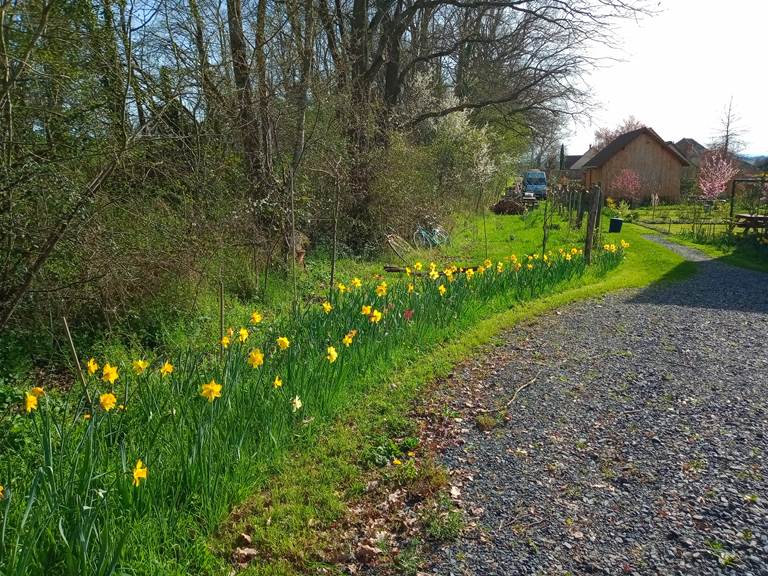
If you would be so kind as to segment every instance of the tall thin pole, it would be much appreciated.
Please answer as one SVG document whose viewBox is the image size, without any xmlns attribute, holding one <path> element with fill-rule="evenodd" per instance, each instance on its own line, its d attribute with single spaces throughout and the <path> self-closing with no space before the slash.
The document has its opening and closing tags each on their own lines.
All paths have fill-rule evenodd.
<svg viewBox="0 0 768 576">
<path fill-rule="evenodd" d="M 92 401 L 88 389 L 86 380 L 80 364 L 68 323 L 66 317 L 62 317 L 70 347 L 75 363 L 86 397 L 89 406 L 92 406 Z"/>
</svg>

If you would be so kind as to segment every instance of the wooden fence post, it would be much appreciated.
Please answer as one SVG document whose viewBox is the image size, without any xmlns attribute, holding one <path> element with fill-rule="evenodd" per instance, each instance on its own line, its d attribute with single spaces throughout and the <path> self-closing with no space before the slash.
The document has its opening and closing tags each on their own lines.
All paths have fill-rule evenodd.
<svg viewBox="0 0 768 576">
<path fill-rule="evenodd" d="M 588 219 L 584 252 L 585 261 L 588 265 L 591 264 L 591 258 L 596 224 L 599 213 L 600 195 L 600 189 L 595 185 L 593 185 L 589 193 L 589 198 L 590 202 Z"/>
<path fill-rule="evenodd" d="M 598 184 L 596 189 L 597 197 L 597 212 L 595 220 L 595 224 L 597 239 L 597 243 L 599 246 L 602 245 L 602 218 L 603 198 L 602 187 Z"/>
</svg>

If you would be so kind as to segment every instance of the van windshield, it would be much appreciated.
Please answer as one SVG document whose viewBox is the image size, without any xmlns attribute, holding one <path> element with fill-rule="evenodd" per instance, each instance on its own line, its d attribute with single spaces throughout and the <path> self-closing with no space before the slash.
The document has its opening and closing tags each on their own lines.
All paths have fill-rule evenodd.
<svg viewBox="0 0 768 576">
<path fill-rule="evenodd" d="M 530 177 L 526 179 L 526 183 L 532 185 L 546 185 L 546 179 L 543 177 Z"/>
</svg>

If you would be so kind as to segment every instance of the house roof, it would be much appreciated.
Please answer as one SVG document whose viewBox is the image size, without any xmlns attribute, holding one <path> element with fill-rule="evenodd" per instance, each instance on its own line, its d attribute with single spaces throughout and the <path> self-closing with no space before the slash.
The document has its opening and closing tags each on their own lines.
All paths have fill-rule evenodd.
<svg viewBox="0 0 768 576">
<path fill-rule="evenodd" d="M 643 134 L 648 135 L 671 154 L 684 166 L 688 166 L 689 163 L 685 156 L 678 150 L 676 146 L 671 146 L 666 142 L 654 131 L 650 128 L 646 127 L 642 127 L 619 136 L 610 142 L 584 165 L 585 168 L 595 168 L 600 167 L 613 157 L 617 153 L 623 149 L 638 137 Z"/>
<path fill-rule="evenodd" d="M 708 148 L 691 138 L 683 138 L 674 145 L 688 160 L 691 165 L 698 166 L 700 162 L 701 156 L 707 152 Z"/>
<path fill-rule="evenodd" d="M 594 147 L 590 146 L 587 152 L 582 155 L 577 161 L 570 166 L 570 169 L 577 170 L 584 168 L 587 163 L 598 153 L 598 149 Z"/>
<path fill-rule="evenodd" d="M 683 138 L 674 145 L 688 160 L 690 165 L 699 167 L 703 155 L 710 151 L 710 149 L 691 138 Z M 734 161 L 737 167 L 746 175 L 758 172 L 757 168 L 751 164 L 738 157 L 734 157 Z"/>
<path fill-rule="evenodd" d="M 571 169 L 576 162 L 583 156 L 581 155 L 566 155 L 564 158 L 564 169 Z"/>
</svg>

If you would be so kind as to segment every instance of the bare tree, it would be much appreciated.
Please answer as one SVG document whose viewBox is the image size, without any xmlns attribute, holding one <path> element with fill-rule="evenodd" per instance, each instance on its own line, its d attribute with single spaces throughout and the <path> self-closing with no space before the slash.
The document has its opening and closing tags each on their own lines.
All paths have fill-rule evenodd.
<svg viewBox="0 0 768 576">
<path fill-rule="evenodd" d="M 611 141 L 624 134 L 644 127 L 646 125 L 631 115 L 623 120 L 619 125 L 614 128 L 599 128 L 594 132 L 595 141 L 594 145 L 597 149 L 601 149 L 608 145 Z"/>
</svg>

